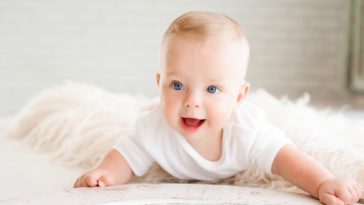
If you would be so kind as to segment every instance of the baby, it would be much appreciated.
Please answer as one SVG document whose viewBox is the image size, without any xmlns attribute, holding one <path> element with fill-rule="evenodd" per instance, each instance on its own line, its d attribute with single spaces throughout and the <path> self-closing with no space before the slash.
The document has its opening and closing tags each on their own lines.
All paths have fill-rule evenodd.
<svg viewBox="0 0 364 205">
<path fill-rule="evenodd" d="M 154 163 L 158 163 L 165 171 L 179 179 L 190 179 L 214 182 L 234 175 L 253 164 L 269 173 L 277 174 L 306 191 L 325 204 L 346 204 L 356 202 L 361 197 L 363 190 L 359 184 L 353 181 L 336 178 L 316 161 L 304 153 L 296 149 L 292 142 L 285 137 L 283 132 L 267 123 L 261 110 L 245 101 L 250 85 L 244 81 L 249 57 L 249 45 L 246 37 L 240 25 L 232 19 L 226 16 L 210 12 L 189 12 L 177 18 L 169 27 L 165 33 L 162 43 L 160 61 L 160 69 L 156 76 L 156 80 L 160 90 L 160 104 L 140 118 L 137 123 L 135 134 L 124 138 L 120 144 L 116 145 L 96 168 L 80 176 L 75 183 L 74 187 L 106 186 L 127 183 L 133 175 L 143 176 Z"/>
</svg>

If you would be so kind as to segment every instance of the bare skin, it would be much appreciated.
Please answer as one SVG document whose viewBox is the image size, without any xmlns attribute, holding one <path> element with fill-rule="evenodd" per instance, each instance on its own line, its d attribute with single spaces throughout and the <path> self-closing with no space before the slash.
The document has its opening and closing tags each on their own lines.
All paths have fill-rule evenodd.
<svg viewBox="0 0 364 205">
<path fill-rule="evenodd" d="M 335 177 L 319 163 L 306 154 L 290 146 L 285 146 L 280 151 L 273 162 L 272 173 L 279 175 L 309 193 L 314 197 L 318 199 L 324 204 L 333 205 L 339 204 L 341 205 L 355 203 L 363 196 L 363 187 L 355 181 L 337 178 Z"/>
<path fill-rule="evenodd" d="M 87 172 L 78 178 L 74 184 L 74 188 L 81 187 L 93 187 L 98 186 L 102 187 L 111 185 L 116 184 L 125 184 L 130 180 L 133 175 L 132 171 L 130 167 L 124 158 L 115 150 L 111 150 L 106 156 L 102 162 L 98 166 L 98 167 L 93 170 Z"/>
</svg>

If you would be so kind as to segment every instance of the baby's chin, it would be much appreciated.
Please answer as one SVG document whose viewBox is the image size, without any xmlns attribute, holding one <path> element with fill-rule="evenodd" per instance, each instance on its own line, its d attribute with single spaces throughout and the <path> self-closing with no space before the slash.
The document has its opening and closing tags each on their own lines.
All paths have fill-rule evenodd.
<svg viewBox="0 0 364 205">
<path fill-rule="evenodd" d="M 207 135 L 203 135 L 203 133 L 189 133 L 181 131 L 178 131 L 178 132 L 184 139 L 190 143 L 192 143 L 198 141 L 199 141 L 205 137 Z"/>
</svg>

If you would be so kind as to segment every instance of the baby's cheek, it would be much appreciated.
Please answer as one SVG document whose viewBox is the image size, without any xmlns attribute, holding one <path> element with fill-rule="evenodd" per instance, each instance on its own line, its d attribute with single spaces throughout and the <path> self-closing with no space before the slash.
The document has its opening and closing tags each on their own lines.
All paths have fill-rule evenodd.
<svg viewBox="0 0 364 205">
<path fill-rule="evenodd" d="M 168 109 L 172 109 L 174 107 L 178 107 L 182 100 L 181 98 L 182 96 L 177 92 L 175 92 L 170 90 L 166 90 L 163 94 L 161 100 L 164 106 Z"/>
<path fill-rule="evenodd" d="M 174 104 L 174 100 L 168 100 L 164 102 L 162 106 L 163 106 L 163 111 L 165 119 L 170 126 L 175 128 L 177 126 L 179 118 L 178 111 L 178 106 L 175 102 Z"/>
<path fill-rule="evenodd" d="M 175 128 L 176 128 L 176 123 L 177 125 L 175 117 L 173 116 L 171 111 L 167 109 L 164 109 L 163 113 L 165 120 L 170 127 Z"/>
<path fill-rule="evenodd" d="M 212 125 L 217 128 L 221 128 L 225 126 L 228 120 L 230 115 L 230 111 L 227 109 L 223 107 L 215 107 L 214 111 L 213 112 L 209 114 L 209 119 L 210 117 L 211 123 Z"/>
</svg>

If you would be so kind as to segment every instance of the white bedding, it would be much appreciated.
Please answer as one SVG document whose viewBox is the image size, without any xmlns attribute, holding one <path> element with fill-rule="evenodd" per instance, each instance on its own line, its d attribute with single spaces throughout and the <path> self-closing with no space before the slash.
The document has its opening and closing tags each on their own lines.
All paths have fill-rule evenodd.
<svg viewBox="0 0 364 205">
<path fill-rule="evenodd" d="M 101 188 L 91 188 L 69 189 L 62 191 L 53 192 L 46 195 L 42 194 L 36 194 L 0 202 L 3 205 L 17 205 L 21 204 L 32 205 L 79 205 L 83 204 L 92 205 L 148 205 L 175 204 L 201 204 L 208 205 L 217 204 L 264 205 L 270 204 L 273 205 L 286 205 L 290 204 L 299 205 L 320 205 L 318 201 L 307 195 L 284 192 L 279 192 L 267 189 L 244 187 L 220 185 L 194 184 L 164 184 L 129 184 L 125 185 Z"/>
<path fill-rule="evenodd" d="M 72 187 L 73 181 L 83 169 L 67 167 L 50 160 L 46 154 L 38 154 L 30 149 L 30 147 L 20 141 L 10 139 L 0 134 L 0 158 L 1 170 L 0 185 L 0 202 L 5 199 L 17 197 L 27 194 L 33 194 L 41 192 L 61 190 L 63 188 Z M 4 128 L 11 118 L 0 118 L 0 131 Z"/>
</svg>

